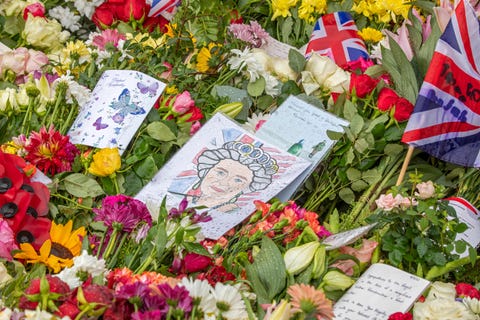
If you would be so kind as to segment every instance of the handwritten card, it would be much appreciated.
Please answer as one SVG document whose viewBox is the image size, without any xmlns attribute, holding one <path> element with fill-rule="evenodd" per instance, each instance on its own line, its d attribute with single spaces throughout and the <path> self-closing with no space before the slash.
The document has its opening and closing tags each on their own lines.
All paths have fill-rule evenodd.
<svg viewBox="0 0 480 320">
<path fill-rule="evenodd" d="M 335 319 L 340 320 L 387 320 L 390 314 L 397 312 L 407 312 L 413 304 L 427 287 L 431 282 L 389 265 L 377 263 L 370 266 L 350 289 L 344 294 L 340 300 L 335 303 L 334 310 Z"/>
<path fill-rule="evenodd" d="M 342 133 L 344 132 L 344 127 L 348 126 L 349 122 L 293 96 L 289 96 L 282 104 L 261 127 L 256 133 L 258 137 L 267 141 L 288 152 L 306 160 L 312 162 L 311 166 L 301 175 L 296 179 L 284 190 L 276 196 L 283 201 L 288 201 L 298 188 L 313 171 L 320 162 L 329 152 L 336 142 L 328 137 L 327 130 Z"/>
<path fill-rule="evenodd" d="M 480 214 L 479 210 L 474 207 L 471 203 L 464 199 L 459 197 L 452 197 L 445 199 L 449 201 L 449 205 L 453 207 L 455 211 L 460 222 L 465 223 L 468 227 L 468 229 L 462 233 L 457 235 L 456 240 L 463 240 L 469 244 L 474 248 L 477 248 L 480 244 Z M 465 257 L 468 256 L 468 250 L 460 254 L 461 257 Z"/>
<path fill-rule="evenodd" d="M 322 244 L 326 245 L 326 250 L 333 250 L 345 246 L 354 242 L 369 232 L 377 223 L 372 224 L 349 230 L 331 235 L 323 240 Z"/>
<path fill-rule="evenodd" d="M 165 84 L 143 73 L 132 70 L 108 70 L 103 73 L 93 91 L 90 100 L 81 109 L 68 134 L 72 143 L 86 145 L 98 148 L 118 147 L 121 154 L 125 151 L 130 141 L 153 106 L 165 88 Z"/>
<path fill-rule="evenodd" d="M 168 207 L 176 207 L 184 197 L 189 201 L 189 207 L 202 206 L 207 208 L 196 212 L 207 211 L 212 218 L 209 222 L 201 223 L 202 232 L 208 238 L 217 239 L 230 229 L 238 224 L 255 211 L 254 200 L 268 201 L 289 184 L 308 167 L 310 163 L 269 144 L 248 132 L 239 125 L 222 114 L 216 114 L 189 140 L 135 197 L 147 204 L 154 216 L 165 196 Z"/>
</svg>

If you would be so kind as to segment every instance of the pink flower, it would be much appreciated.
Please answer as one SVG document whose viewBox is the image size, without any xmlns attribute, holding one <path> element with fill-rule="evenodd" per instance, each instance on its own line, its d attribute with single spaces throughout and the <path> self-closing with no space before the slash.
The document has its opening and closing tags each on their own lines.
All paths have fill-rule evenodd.
<svg viewBox="0 0 480 320">
<path fill-rule="evenodd" d="M 0 220 L 0 257 L 6 259 L 10 261 L 12 260 L 11 251 L 17 249 L 19 248 L 15 242 L 14 233 L 13 231 L 5 220 L 1 219 Z"/>
<path fill-rule="evenodd" d="M 14 50 L 3 53 L 0 57 L 0 72 L 2 73 L 7 70 L 12 70 L 16 75 L 24 74 L 25 70 L 25 66 L 27 58 L 28 52 L 28 48 L 21 47 Z"/>
<path fill-rule="evenodd" d="M 461 297 L 468 297 L 480 300 L 480 293 L 478 289 L 477 289 L 473 286 L 467 283 L 458 283 L 455 287 L 457 295 Z"/>
<path fill-rule="evenodd" d="M 390 193 L 388 194 L 384 194 L 380 195 L 379 199 L 375 200 L 377 207 L 385 211 L 390 211 L 398 206 L 398 203 L 396 198 Z"/>
<path fill-rule="evenodd" d="M 409 61 L 412 60 L 413 56 L 413 50 L 410 43 L 409 36 L 409 32 L 407 27 L 407 23 L 410 24 L 410 22 L 404 21 L 402 25 L 398 30 L 397 28 L 397 33 L 395 34 L 388 30 L 383 29 L 385 33 L 393 39 L 401 48 L 404 52 L 406 56 Z"/>
<path fill-rule="evenodd" d="M 190 93 L 187 91 L 185 91 L 178 95 L 177 95 L 172 107 L 172 111 L 176 112 L 177 114 L 182 115 L 188 112 L 195 104 L 194 100 L 192 99 Z"/>
<path fill-rule="evenodd" d="M 124 40 L 126 39 L 124 35 L 120 33 L 115 29 L 105 29 L 107 30 L 103 30 L 101 34 L 94 37 L 92 43 L 94 45 L 98 47 L 99 49 L 104 50 L 106 45 L 109 44 L 114 45 L 112 46 L 117 47 L 120 40 Z"/>
<path fill-rule="evenodd" d="M 28 18 L 30 13 L 33 17 L 45 17 L 45 8 L 42 3 L 38 2 L 36 2 L 25 7 L 24 11 L 23 12 L 23 19 L 26 21 Z"/>
<path fill-rule="evenodd" d="M 201 124 L 200 121 L 196 121 L 192 123 L 190 130 L 190 136 L 192 136 L 201 128 Z"/>
<path fill-rule="evenodd" d="M 372 256 L 372 254 L 375 249 L 378 245 L 378 242 L 371 240 L 366 239 L 362 239 L 362 244 L 360 248 L 356 249 L 352 247 L 346 246 L 340 248 L 339 251 L 342 253 L 354 256 L 358 259 L 360 263 L 366 263 L 370 261 Z"/>
<path fill-rule="evenodd" d="M 422 199 L 427 199 L 432 197 L 435 193 L 435 188 L 432 181 L 426 181 L 428 182 L 424 182 L 417 184 L 416 189 L 419 191 L 414 194 L 419 198 Z"/>
<path fill-rule="evenodd" d="M 159 78 L 163 79 L 168 80 L 168 81 L 172 79 L 172 74 L 173 66 L 169 63 L 164 61 L 163 66 L 167 68 L 167 70 L 161 73 L 159 77 Z"/>
<path fill-rule="evenodd" d="M 25 65 L 25 72 L 28 73 L 39 70 L 45 65 L 48 64 L 49 60 L 47 56 L 43 52 L 34 50 L 29 48 L 28 53 L 28 54 Z"/>
<path fill-rule="evenodd" d="M 347 259 L 349 260 L 338 260 L 331 265 L 330 267 L 334 267 L 337 268 L 347 275 L 349 276 L 353 276 L 354 271 L 353 267 L 354 268 L 356 264 L 356 262 L 351 259 Z"/>
</svg>

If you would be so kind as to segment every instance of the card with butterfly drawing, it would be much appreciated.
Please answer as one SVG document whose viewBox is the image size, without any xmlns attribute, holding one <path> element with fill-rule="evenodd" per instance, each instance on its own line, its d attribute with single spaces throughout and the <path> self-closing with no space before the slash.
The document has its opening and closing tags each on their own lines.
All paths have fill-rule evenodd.
<svg viewBox="0 0 480 320">
<path fill-rule="evenodd" d="M 130 141 L 153 106 L 165 88 L 165 84 L 143 73 L 132 70 L 108 70 L 103 73 L 95 87 L 89 100 L 81 109 L 68 133 L 72 143 L 86 145 L 98 148 L 109 148 L 118 147 L 120 154 L 124 152 Z"/>
</svg>

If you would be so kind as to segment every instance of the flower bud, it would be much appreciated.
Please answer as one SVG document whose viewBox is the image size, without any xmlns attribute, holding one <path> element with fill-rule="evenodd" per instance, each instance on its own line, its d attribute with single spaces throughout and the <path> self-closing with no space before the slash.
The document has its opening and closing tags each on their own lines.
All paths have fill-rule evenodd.
<svg viewBox="0 0 480 320">
<path fill-rule="evenodd" d="M 218 113 L 216 112 L 221 112 L 233 119 L 234 118 L 241 112 L 243 108 L 243 104 L 240 102 L 233 102 L 231 103 L 223 104 L 215 109 L 213 114 Z"/>
<path fill-rule="evenodd" d="M 326 248 L 324 245 L 320 245 L 322 246 L 319 246 L 315 253 L 313 260 L 313 263 L 312 278 L 315 279 L 319 278 L 324 272 L 326 269 Z"/>
<path fill-rule="evenodd" d="M 315 252 L 320 245 L 319 241 L 313 241 L 290 249 L 285 253 L 284 258 L 286 268 L 289 273 L 293 275 L 297 274 L 304 270 L 311 262 L 314 256 Z"/>
<path fill-rule="evenodd" d="M 268 319 L 271 320 L 286 320 L 290 319 L 293 314 L 291 303 L 284 299 L 283 299 L 278 306 L 277 306 Z"/>
<path fill-rule="evenodd" d="M 341 290 L 343 291 L 352 286 L 355 281 L 351 278 L 343 273 L 336 270 L 331 270 L 326 273 L 322 280 L 321 286 L 327 291 L 332 291 Z"/>
</svg>

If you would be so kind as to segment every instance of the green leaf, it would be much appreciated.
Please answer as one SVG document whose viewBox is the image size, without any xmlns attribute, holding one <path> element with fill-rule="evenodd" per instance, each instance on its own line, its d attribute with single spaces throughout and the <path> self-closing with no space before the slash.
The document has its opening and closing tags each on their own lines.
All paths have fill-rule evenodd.
<svg viewBox="0 0 480 320">
<path fill-rule="evenodd" d="M 74 173 L 65 177 L 64 182 L 66 190 L 73 196 L 82 198 L 89 197 L 96 197 L 105 194 L 103 190 L 96 180 L 90 177 L 80 173 Z"/>
<path fill-rule="evenodd" d="M 167 125 L 162 122 L 158 121 L 150 123 L 147 127 L 147 133 L 154 139 L 160 141 L 170 141 L 175 140 L 176 136 Z"/>
<path fill-rule="evenodd" d="M 166 226 L 165 222 L 160 222 L 162 223 L 157 224 L 156 228 L 157 228 L 156 232 L 157 231 L 155 239 L 156 255 L 156 260 L 160 260 L 165 249 L 167 242 L 167 235 Z"/>
<path fill-rule="evenodd" d="M 402 152 L 403 152 L 404 148 L 402 145 L 396 144 L 387 144 L 384 149 L 384 153 L 388 156 L 392 156 L 392 157 L 396 156 Z"/>
<path fill-rule="evenodd" d="M 342 137 L 344 133 L 342 132 L 338 132 L 326 129 L 326 133 L 329 139 L 336 141 L 342 138 Z"/>
<path fill-rule="evenodd" d="M 210 256 L 209 252 L 201 244 L 192 242 L 185 242 L 181 245 L 189 252 L 191 252 L 206 256 Z"/>
<path fill-rule="evenodd" d="M 368 188 L 369 186 L 365 181 L 361 180 L 356 180 L 358 181 L 354 181 L 351 185 L 351 189 L 356 192 L 359 192 L 364 190 Z"/>
<path fill-rule="evenodd" d="M 266 82 L 264 78 L 262 76 L 255 81 L 253 82 L 249 82 L 247 86 L 247 91 L 251 96 L 256 97 L 260 96 L 264 91 L 266 86 Z"/>
<path fill-rule="evenodd" d="M 369 184 L 372 185 L 380 181 L 382 177 L 382 174 L 376 169 L 371 169 L 362 173 L 362 180 L 363 180 Z"/>
<path fill-rule="evenodd" d="M 306 62 L 305 56 L 298 51 L 293 49 L 290 49 L 288 54 L 289 64 L 290 68 L 294 71 L 298 73 L 299 73 L 304 70 Z"/>
<path fill-rule="evenodd" d="M 350 168 L 347 169 L 346 173 L 349 180 L 352 181 L 360 180 L 362 174 L 358 169 L 350 167 Z"/>
<path fill-rule="evenodd" d="M 134 169 L 135 173 L 141 178 L 146 180 L 150 180 L 155 174 L 158 170 L 158 169 L 152 156 L 149 156 L 139 163 L 136 164 L 133 169 Z"/>
<path fill-rule="evenodd" d="M 355 196 L 353 191 L 349 188 L 342 188 L 339 192 L 339 196 L 342 200 L 348 204 L 353 204 L 355 200 Z"/>
<path fill-rule="evenodd" d="M 270 301 L 285 288 L 287 275 L 285 265 L 282 254 L 274 242 L 269 237 L 263 237 L 260 251 L 255 258 L 255 261 L 250 265 L 246 265 L 247 276 L 250 281 L 252 281 L 253 287 L 257 295 L 266 295 L 259 298 L 266 299 Z"/>
<path fill-rule="evenodd" d="M 369 145 L 367 141 L 363 138 L 362 138 L 355 141 L 354 148 L 360 153 L 362 153 L 368 149 Z"/>
<path fill-rule="evenodd" d="M 439 252 L 435 252 L 432 257 L 433 262 L 438 266 L 444 266 L 447 262 L 447 260 L 443 253 Z"/>
<path fill-rule="evenodd" d="M 463 240 L 459 240 L 461 241 L 455 241 L 455 251 L 459 254 L 461 254 L 465 252 L 467 248 L 467 243 Z"/>
<path fill-rule="evenodd" d="M 351 118 L 350 128 L 352 132 L 355 136 L 358 136 L 359 134 L 363 130 L 365 121 L 364 121 L 363 117 L 358 114 L 356 114 Z"/>
<path fill-rule="evenodd" d="M 422 258 L 427 252 L 429 247 L 428 246 L 425 240 L 426 239 L 420 238 L 415 238 L 417 239 L 421 239 L 415 243 L 417 247 L 417 253 L 418 253 L 420 258 Z"/>
<path fill-rule="evenodd" d="M 345 119 L 351 122 L 352 120 L 355 115 L 358 115 L 358 112 L 356 106 L 350 100 L 346 100 L 344 104 L 343 113 Z"/>
</svg>

